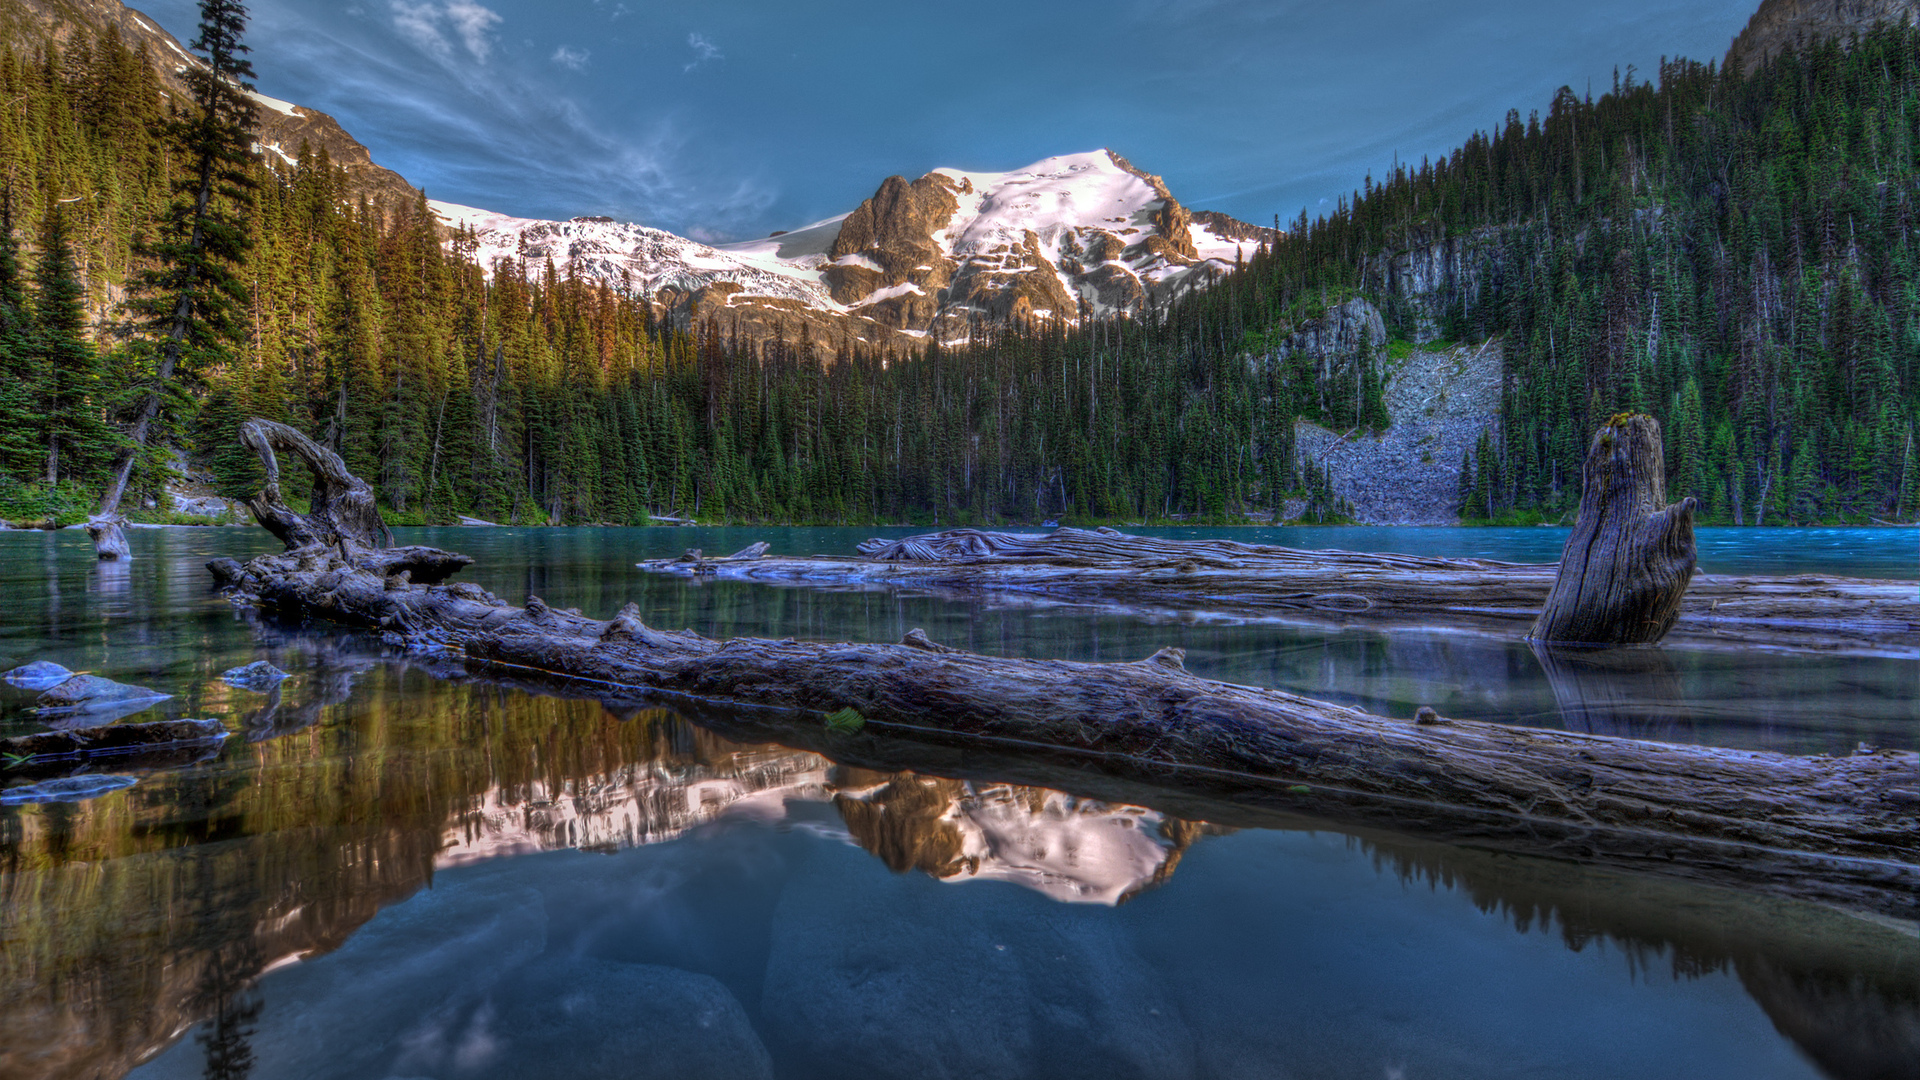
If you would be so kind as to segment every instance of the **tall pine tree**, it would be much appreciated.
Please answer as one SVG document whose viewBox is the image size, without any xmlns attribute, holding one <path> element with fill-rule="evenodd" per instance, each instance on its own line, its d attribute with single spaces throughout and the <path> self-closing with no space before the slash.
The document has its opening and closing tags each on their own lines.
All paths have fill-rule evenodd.
<svg viewBox="0 0 1920 1080">
<path fill-rule="evenodd" d="M 247 315 L 247 288 L 240 275 L 250 243 L 242 217 L 252 205 L 256 180 L 251 170 L 252 68 L 241 40 L 247 20 L 246 7 L 235 0 L 200 0 L 199 35 L 190 47 L 206 56 L 206 64 L 185 74 L 194 96 L 193 112 L 169 123 L 168 134 L 191 167 L 176 184 L 175 197 L 159 227 L 158 238 L 140 251 L 158 265 L 136 279 L 132 306 L 153 338 L 151 366 L 130 433 L 132 445 L 123 451 L 95 515 L 103 518 L 115 514 L 140 453 L 148 444 L 156 426 L 171 419 L 170 405 L 179 392 L 177 382 L 228 356 L 243 336 Z"/>
</svg>

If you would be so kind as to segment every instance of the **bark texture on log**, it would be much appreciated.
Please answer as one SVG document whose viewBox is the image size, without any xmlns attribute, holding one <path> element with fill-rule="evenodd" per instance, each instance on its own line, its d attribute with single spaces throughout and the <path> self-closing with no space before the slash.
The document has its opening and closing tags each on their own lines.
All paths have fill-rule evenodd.
<svg viewBox="0 0 1920 1080">
<path fill-rule="evenodd" d="M 696 708 L 718 706 L 818 735 L 824 717 L 858 714 L 855 739 L 901 738 L 929 743 L 1076 756 L 1105 771 L 1218 791 L 1279 790 L 1310 813 L 1523 852 L 1660 872 L 1907 915 L 1920 881 L 1920 754 L 1881 751 L 1845 758 L 1808 758 L 1441 720 L 1425 709 L 1417 722 L 1382 717 L 1286 693 L 1215 682 L 1186 673 L 1181 650 L 1166 648 L 1138 663 L 1096 664 L 986 657 L 939 645 L 917 631 L 890 646 L 704 637 L 649 628 L 631 603 L 606 622 L 551 608 L 534 595 L 517 609 L 473 584 L 424 584 L 393 568 L 392 555 L 352 543 L 294 545 L 287 553 L 208 565 L 234 597 L 280 615 L 377 629 L 396 644 L 526 676 L 572 680 L 620 698 L 638 692 Z M 412 548 L 407 565 L 447 569 L 465 565 L 465 556 Z M 758 564 L 751 548 L 735 565 Z M 1101 543 L 1135 540 L 1101 532 Z"/>
<path fill-rule="evenodd" d="M 1532 853 L 1645 869 L 1885 910 L 1920 887 L 1920 756 L 1889 751 L 1831 760 L 1667 744 L 1461 721 L 1427 725 L 1381 717 L 1285 693 L 1212 682 L 1185 673 L 1175 649 L 1138 663 L 1093 664 L 994 658 L 943 648 L 916 634 L 890 646 L 740 639 L 724 642 L 646 627 L 632 605 L 607 622 L 553 609 L 531 596 L 525 608 L 511 607 L 473 585 L 399 585 L 339 554 L 304 560 L 292 553 L 258 558 L 231 577 L 241 597 L 284 615 L 379 628 L 400 645 L 461 653 L 472 663 L 583 680 L 617 694 L 645 689 L 667 701 L 755 710 L 777 722 L 814 730 L 823 715 L 853 708 L 873 735 L 1083 756 L 1102 769 L 1213 789 L 1269 786 L 1297 794 L 1303 811 Z"/>
<path fill-rule="evenodd" d="M 372 487 L 348 471 L 340 456 L 287 425 L 254 417 L 240 427 L 239 438 L 260 457 L 267 478 L 262 492 L 248 502 L 257 521 L 291 549 L 336 546 L 343 540 L 371 547 L 390 546 L 393 537 L 378 512 Z M 310 512 L 302 515 L 286 504 L 280 490 L 280 473 L 276 450 L 301 457 L 313 475 Z"/>
<path fill-rule="evenodd" d="M 1065 601 L 1157 615 L 1188 612 L 1332 625 L 1369 624 L 1431 624 L 1521 635 L 1540 614 L 1555 581 L 1555 565 L 1313 550 L 1215 540 L 1189 541 L 1133 536 L 1110 530 L 1061 528 L 1045 535 L 961 529 L 860 545 L 866 557 L 759 557 L 755 559 L 656 560 L 637 564 L 649 572 L 808 587 L 906 588 L 1056 604 Z M 1920 591 L 1913 582 L 1804 575 L 1792 577 L 1696 577 L 1682 598 L 1676 634 L 1694 644 L 1804 648 L 1920 657 Z"/>
<path fill-rule="evenodd" d="M 1622 645 L 1658 643 L 1672 629 L 1696 565 L 1692 518 L 1698 502 L 1690 497 L 1670 507 L 1666 503 L 1663 444 L 1658 423 L 1648 415 L 1617 415 L 1597 431 L 1584 464 L 1580 512 L 1566 545 L 1552 591 L 1529 636 L 1533 640 L 1558 644 Z"/>
</svg>

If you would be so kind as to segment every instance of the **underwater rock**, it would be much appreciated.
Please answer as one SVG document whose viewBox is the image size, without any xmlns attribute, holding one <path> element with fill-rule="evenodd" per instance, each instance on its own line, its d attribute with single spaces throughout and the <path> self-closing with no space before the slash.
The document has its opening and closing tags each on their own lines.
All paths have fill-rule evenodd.
<svg viewBox="0 0 1920 1080">
<path fill-rule="evenodd" d="M 548 955 L 502 984 L 490 1004 L 497 1014 L 492 1052 L 485 1064 L 490 1074 L 532 1080 L 753 1080 L 773 1076 L 770 1058 L 737 998 L 720 982 L 709 976 L 664 966 Z"/>
<path fill-rule="evenodd" d="M 120 683 L 93 675 L 75 675 L 41 694 L 37 702 L 41 713 L 117 711 L 122 715 L 138 709 L 126 708 L 138 703 L 142 709 L 172 696 L 144 687 Z"/>
<path fill-rule="evenodd" d="M 28 691 L 47 691 L 74 677 L 73 672 L 59 665 L 46 661 L 34 661 L 11 670 L 0 676 L 8 684 Z"/>
<path fill-rule="evenodd" d="M 288 673 L 279 669 L 267 661 L 261 660 L 225 671 L 220 677 L 222 681 L 237 688 L 262 693 L 270 692 L 283 680 L 289 677 Z"/>
<path fill-rule="evenodd" d="M 19 805 L 49 803 L 80 802 L 137 784 L 140 777 L 114 774 L 103 775 L 87 774 L 53 779 L 34 784 L 0 791 L 0 805 Z"/>
<path fill-rule="evenodd" d="M 90 727 L 0 739 L 0 752 L 9 758 L 36 759 L 142 752 L 160 747 L 202 743 L 224 739 L 228 732 L 219 720 L 210 719 L 184 720 Z"/>
</svg>

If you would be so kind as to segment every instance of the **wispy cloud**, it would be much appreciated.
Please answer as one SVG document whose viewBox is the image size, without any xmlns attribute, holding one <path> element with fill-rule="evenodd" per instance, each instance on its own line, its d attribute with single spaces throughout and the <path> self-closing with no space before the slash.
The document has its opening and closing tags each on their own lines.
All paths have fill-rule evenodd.
<svg viewBox="0 0 1920 1080">
<path fill-rule="evenodd" d="M 590 59 L 590 50 L 573 48 L 564 44 L 557 47 L 550 58 L 551 62 L 556 63 L 575 71 L 581 71 L 586 67 Z"/>
<path fill-rule="evenodd" d="M 406 39 L 444 62 L 454 59 L 455 42 L 474 60 L 485 63 L 493 52 L 492 28 L 503 20 L 498 13 L 472 0 L 419 0 L 391 0 L 394 27 Z"/>
<path fill-rule="evenodd" d="M 695 53 L 694 59 L 685 65 L 683 71 L 689 72 L 709 61 L 725 59 L 724 55 L 716 45 L 698 32 L 688 34 L 688 43 Z"/>
</svg>

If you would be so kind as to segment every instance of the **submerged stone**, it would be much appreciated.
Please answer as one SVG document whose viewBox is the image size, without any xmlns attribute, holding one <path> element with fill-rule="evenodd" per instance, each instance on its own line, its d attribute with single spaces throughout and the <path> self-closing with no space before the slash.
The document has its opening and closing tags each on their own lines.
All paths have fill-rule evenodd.
<svg viewBox="0 0 1920 1080">
<path fill-rule="evenodd" d="M 149 688 L 122 683 L 92 675 L 76 675 L 41 694 L 38 703 L 41 712 L 57 712 L 113 710 L 120 713 L 139 710 L 123 708 L 136 704 L 147 706 L 172 697 Z"/>
<path fill-rule="evenodd" d="M 34 661 L 11 670 L 0 676 L 7 683 L 19 688 L 32 691 L 46 691 L 74 677 L 74 672 L 59 665 L 46 661 Z"/>
<path fill-rule="evenodd" d="M 77 802 L 93 798 L 134 785 L 140 777 L 123 775 L 79 775 L 48 780 L 34 784 L 0 791 L 0 805 L 16 805 Z"/>
<path fill-rule="evenodd" d="M 283 680 L 289 677 L 288 673 L 279 669 L 267 661 L 262 660 L 228 670 L 221 675 L 221 680 L 236 688 L 263 693 L 271 691 Z"/>
</svg>

